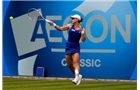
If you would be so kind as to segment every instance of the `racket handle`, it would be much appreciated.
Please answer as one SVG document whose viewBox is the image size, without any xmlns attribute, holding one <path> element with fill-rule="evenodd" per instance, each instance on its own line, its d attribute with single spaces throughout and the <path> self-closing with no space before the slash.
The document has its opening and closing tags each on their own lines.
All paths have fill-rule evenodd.
<svg viewBox="0 0 140 90">
<path fill-rule="evenodd" d="M 50 20 L 45 19 L 46 22 L 50 22 Z"/>
</svg>

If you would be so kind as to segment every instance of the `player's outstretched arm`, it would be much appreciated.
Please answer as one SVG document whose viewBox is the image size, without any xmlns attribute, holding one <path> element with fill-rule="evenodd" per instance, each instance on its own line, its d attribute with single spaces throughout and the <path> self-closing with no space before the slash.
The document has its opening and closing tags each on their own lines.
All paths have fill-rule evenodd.
<svg viewBox="0 0 140 90">
<path fill-rule="evenodd" d="M 49 23 L 49 24 L 54 26 L 57 30 L 62 31 L 68 30 L 71 25 L 72 24 L 68 24 L 64 26 L 59 26 L 54 23 L 54 22 L 51 21 L 47 23 Z"/>
</svg>

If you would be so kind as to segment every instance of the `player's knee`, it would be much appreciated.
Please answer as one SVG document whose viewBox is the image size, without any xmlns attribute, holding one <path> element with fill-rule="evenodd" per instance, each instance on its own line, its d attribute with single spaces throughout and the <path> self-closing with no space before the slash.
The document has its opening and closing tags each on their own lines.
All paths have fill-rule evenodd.
<svg viewBox="0 0 140 90">
<path fill-rule="evenodd" d="M 78 66 L 79 64 L 78 60 L 77 62 L 74 62 L 74 66 Z"/>
</svg>

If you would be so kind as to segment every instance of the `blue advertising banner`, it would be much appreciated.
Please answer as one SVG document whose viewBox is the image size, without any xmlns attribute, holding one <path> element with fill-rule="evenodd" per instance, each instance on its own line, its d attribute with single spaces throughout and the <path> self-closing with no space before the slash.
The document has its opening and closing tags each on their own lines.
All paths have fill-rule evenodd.
<svg viewBox="0 0 140 90">
<path fill-rule="evenodd" d="M 67 40 L 68 35 L 68 31 L 57 31 L 54 27 L 49 25 L 46 21 L 40 21 L 34 22 L 30 20 L 27 14 L 30 8 L 35 8 L 41 11 L 44 17 L 56 23 L 57 25 L 62 26 L 71 23 L 70 15 L 77 14 L 83 17 L 84 21 L 80 25 L 85 28 L 86 32 L 86 40 L 84 43 L 80 41 L 81 53 L 79 62 L 81 67 L 80 72 L 83 76 L 83 78 L 98 78 L 121 79 L 132 79 L 136 80 L 137 78 L 137 32 L 137 1 L 121 0 L 123 1 L 117 0 L 91 0 L 67 1 L 61 0 L 63 1 L 50 1 L 3 1 L 3 75 L 27 75 L 31 76 L 35 75 L 37 67 L 45 67 L 45 76 L 58 77 L 74 77 L 67 66 L 65 59 L 65 44 Z M 14 16 L 12 20 L 9 19 L 10 16 Z"/>
</svg>

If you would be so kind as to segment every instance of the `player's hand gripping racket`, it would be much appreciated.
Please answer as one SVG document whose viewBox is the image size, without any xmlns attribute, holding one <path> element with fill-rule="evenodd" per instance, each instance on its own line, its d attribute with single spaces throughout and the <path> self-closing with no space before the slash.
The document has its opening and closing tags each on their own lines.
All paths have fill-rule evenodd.
<svg viewBox="0 0 140 90">
<path fill-rule="evenodd" d="M 50 22 L 51 21 L 43 17 L 42 13 L 38 10 L 34 8 L 32 8 L 28 10 L 28 15 L 30 20 L 34 21 L 45 20 L 46 22 Z"/>
</svg>

